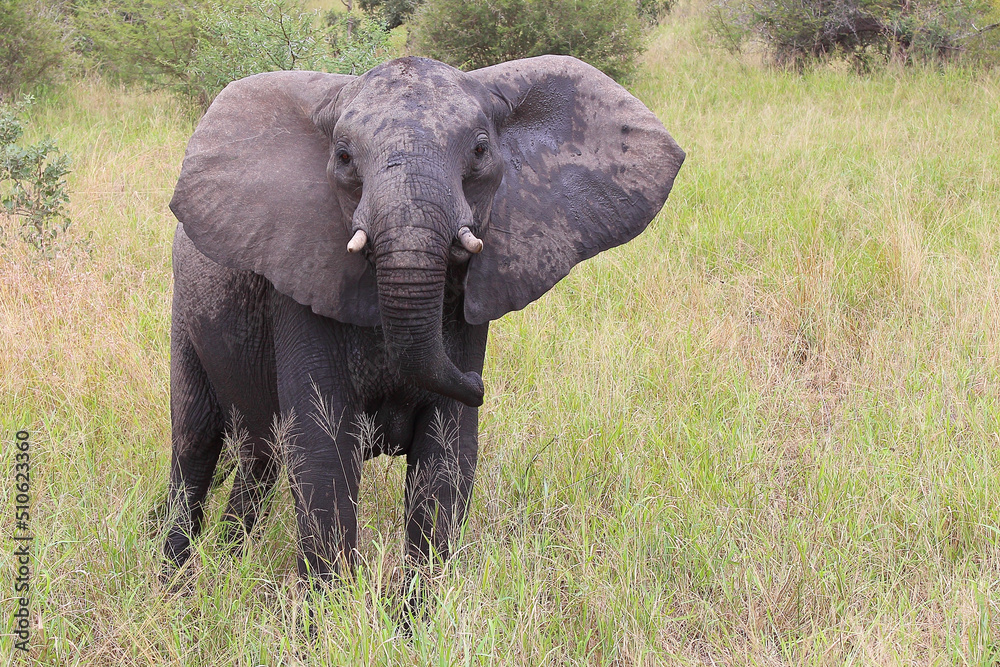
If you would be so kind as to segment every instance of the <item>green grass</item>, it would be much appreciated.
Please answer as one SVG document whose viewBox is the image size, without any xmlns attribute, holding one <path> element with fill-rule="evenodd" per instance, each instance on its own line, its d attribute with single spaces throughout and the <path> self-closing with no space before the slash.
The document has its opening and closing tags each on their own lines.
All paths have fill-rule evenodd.
<svg viewBox="0 0 1000 667">
<path fill-rule="evenodd" d="M 51 134 L 74 158 L 72 214 L 77 231 L 94 233 L 94 259 L 45 265 L 12 250 L 0 265 L 0 415 L 3 461 L 12 461 L 15 429 L 33 431 L 36 570 L 31 661 L 52 665 L 187 664 L 557 665 L 782 664 L 994 665 L 1000 660 L 1000 238 L 1000 74 L 945 68 L 892 69 L 860 77 L 832 65 L 797 74 L 765 69 L 706 46 L 697 13 L 683 6 L 654 37 L 634 90 L 660 117 L 689 155 L 664 211 L 637 241 L 587 262 L 536 304 L 493 324 L 487 364 L 480 465 L 472 510 L 460 553 L 434 581 L 435 603 L 412 641 L 399 638 L 391 614 L 401 563 L 402 461 L 380 458 L 366 465 L 360 576 L 324 600 L 316 642 L 299 633 L 302 597 L 295 585 L 293 515 L 284 486 L 244 558 L 228 558 L 212 522 L 194 557 L 188 593 L 166 593 L 158 587 L 160 537 L 146 517 L 164 492 L 168 461 L 169 246 L 174 224 L 166 206 L 192 124 L 169 98 L 80 83 L 45 101 L 32 131 Z M 0 581 L 11 582 L 13 542 L 3 540 Z M 4 525 L 12 524 L 11 483 L 0 485 Z M 15 608 L 10 585 L 0 595 L 4 618 Z M 217 519 L 225 489 L 213 496 L 211 514 Z M 10 656 L 10 637 L 1 637 L 0 656 Z"/>
</svg>

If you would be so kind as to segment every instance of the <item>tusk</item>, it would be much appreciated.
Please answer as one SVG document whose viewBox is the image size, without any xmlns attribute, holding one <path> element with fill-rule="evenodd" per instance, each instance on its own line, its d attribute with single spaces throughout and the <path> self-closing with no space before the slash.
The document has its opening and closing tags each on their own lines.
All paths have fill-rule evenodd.
<svg viewBox="0 0 1000 667">
<path fill-rule="evenodd" d="M 458 233 L 458 238 L 464 248 L 469 252 L 475 254 L 479 253 L 483 248 L 483 241 L 475 236 L 468 226 L 462 226 Z"/>
<path fill-rule="evenodd" d="M 363 249 L 367 242 L 367 235 L 365 231 L 361 229 L 358 229 L 348 244 L 347 249 L 349 253 L 355 253 Z"/>
</svg>

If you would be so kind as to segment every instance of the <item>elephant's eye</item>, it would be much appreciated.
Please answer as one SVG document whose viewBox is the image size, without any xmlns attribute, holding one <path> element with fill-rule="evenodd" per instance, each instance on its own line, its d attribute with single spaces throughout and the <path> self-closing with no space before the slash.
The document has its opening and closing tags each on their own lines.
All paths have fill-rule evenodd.
<svg viewBox="0 0 1000 667">
<path fill-rule="evenodd" d="M 352 159 L 350 154 L 346 150 L 342 149 L 338 151 L 336 156 L 341 165 L 346 165 L 350 164 Z"/>
<path fill-rule="evenodd" d="M 481 158 L 487 153 L 488 149 L 488 144 L 485 142 L 478 142 L 474 149 L 474 154 L 477 158 Z"/>
</svg>

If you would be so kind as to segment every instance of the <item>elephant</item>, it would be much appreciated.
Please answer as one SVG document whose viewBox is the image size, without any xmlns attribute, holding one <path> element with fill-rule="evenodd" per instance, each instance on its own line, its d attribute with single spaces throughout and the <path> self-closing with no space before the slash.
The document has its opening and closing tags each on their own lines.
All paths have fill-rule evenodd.
<svg viewBox="0 0 1000 667">
<path fill-rule="evenodd" d="M 489 323 L 540 298 L 578 263 L 639 235 L 663 206 L 686 155 L 650 109 L 600 71 L 570 56 L 540 56 L 466 72 L 433 60 L 410 56 L 386 62 L 359 76 L 301 71 L 262 73 L 230 83 L 211 104 L 188 143 L 170 208 L 178 221 L 172 250 L 174 283 L 170 351 L 171 454 L 164 563 L 169 572 L 186 562 L 203 523 L 205 497 L 224 466 L 227 434 L 241 431 L 232 489 L 223 515 L 227 533 L 238 546 L 252 530 L 282 469 L 287 470 L 295 507 L 299 580 L 325 585 L 358 565 L 358 496 L 363 461 L 379 454 L 406 456 L 405 562 L 417 568 L 448 559 L 467 513 L 478 456 L 478 409 L 485 397 L 482 375 Z M 283 439 L 273 437 L 275 424 L 284 424 Z"/>
</svg>

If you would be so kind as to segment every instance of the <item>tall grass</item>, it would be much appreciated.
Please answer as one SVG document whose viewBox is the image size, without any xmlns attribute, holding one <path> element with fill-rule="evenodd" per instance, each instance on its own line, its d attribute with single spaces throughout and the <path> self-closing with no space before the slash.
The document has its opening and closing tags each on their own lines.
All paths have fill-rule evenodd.
<svg viewBox="0 0 1000 667">
<path fill-rule="evenodd" d="M 411 640 L 401 638 L 393 619 L 402 549 L 403 463 L 382 457 L 365 465 L 360 576 L 322 601 L 315 641 L 301 633 L 302 597 L 295 585 L 293 514 L 287 488 L 282 487 L 245 556 L 230 558 L 215 533 L 224 492 L 214 495 L 207 535 L 197 543 L 187 587 L 174 593 L 158 587 L 160 537 L 148 516 L 164 493 L 168 461 L 169 196 L 193 122 L 167 99 L 80 82 L 48 100 L 33 125 L 74 155 L 72 216 L 78 229 L 95 234 L 90 262 L 43 264 L 15 251 L 0 264 L 0 418 L 6 462 L 16 428 L 33 431 L 36 577 L 31 660 L 38 664 L 408 664 L 625 665 L 698 664 L 995 664 L 1000 658 L 1000 233 L 1000 75 L 952 68 L 892 70 L 861 77 L 828 66 L 801 75 L 759 68 L 706 47 L 696 15 L 683 7 L 655 36 L 634 90 L 659 116 L 689 154 L 667 206 L 640 239 L 581 266 L 538 303 L 493 325 L 487 363 L 479 474 L 465 539 L 455 559 L 433 582 L 435 601 Z M 12 541 L 3 541 L 0 581 L 13 580 Z M 10 483 L 0 485 L 5 526 L 12 523 Z M 10 586 L 2 584 L 3 616 L 15 607 Z M 0 656 L 14 655 L 7 635 L 0 639 Z"/>
</svg>

